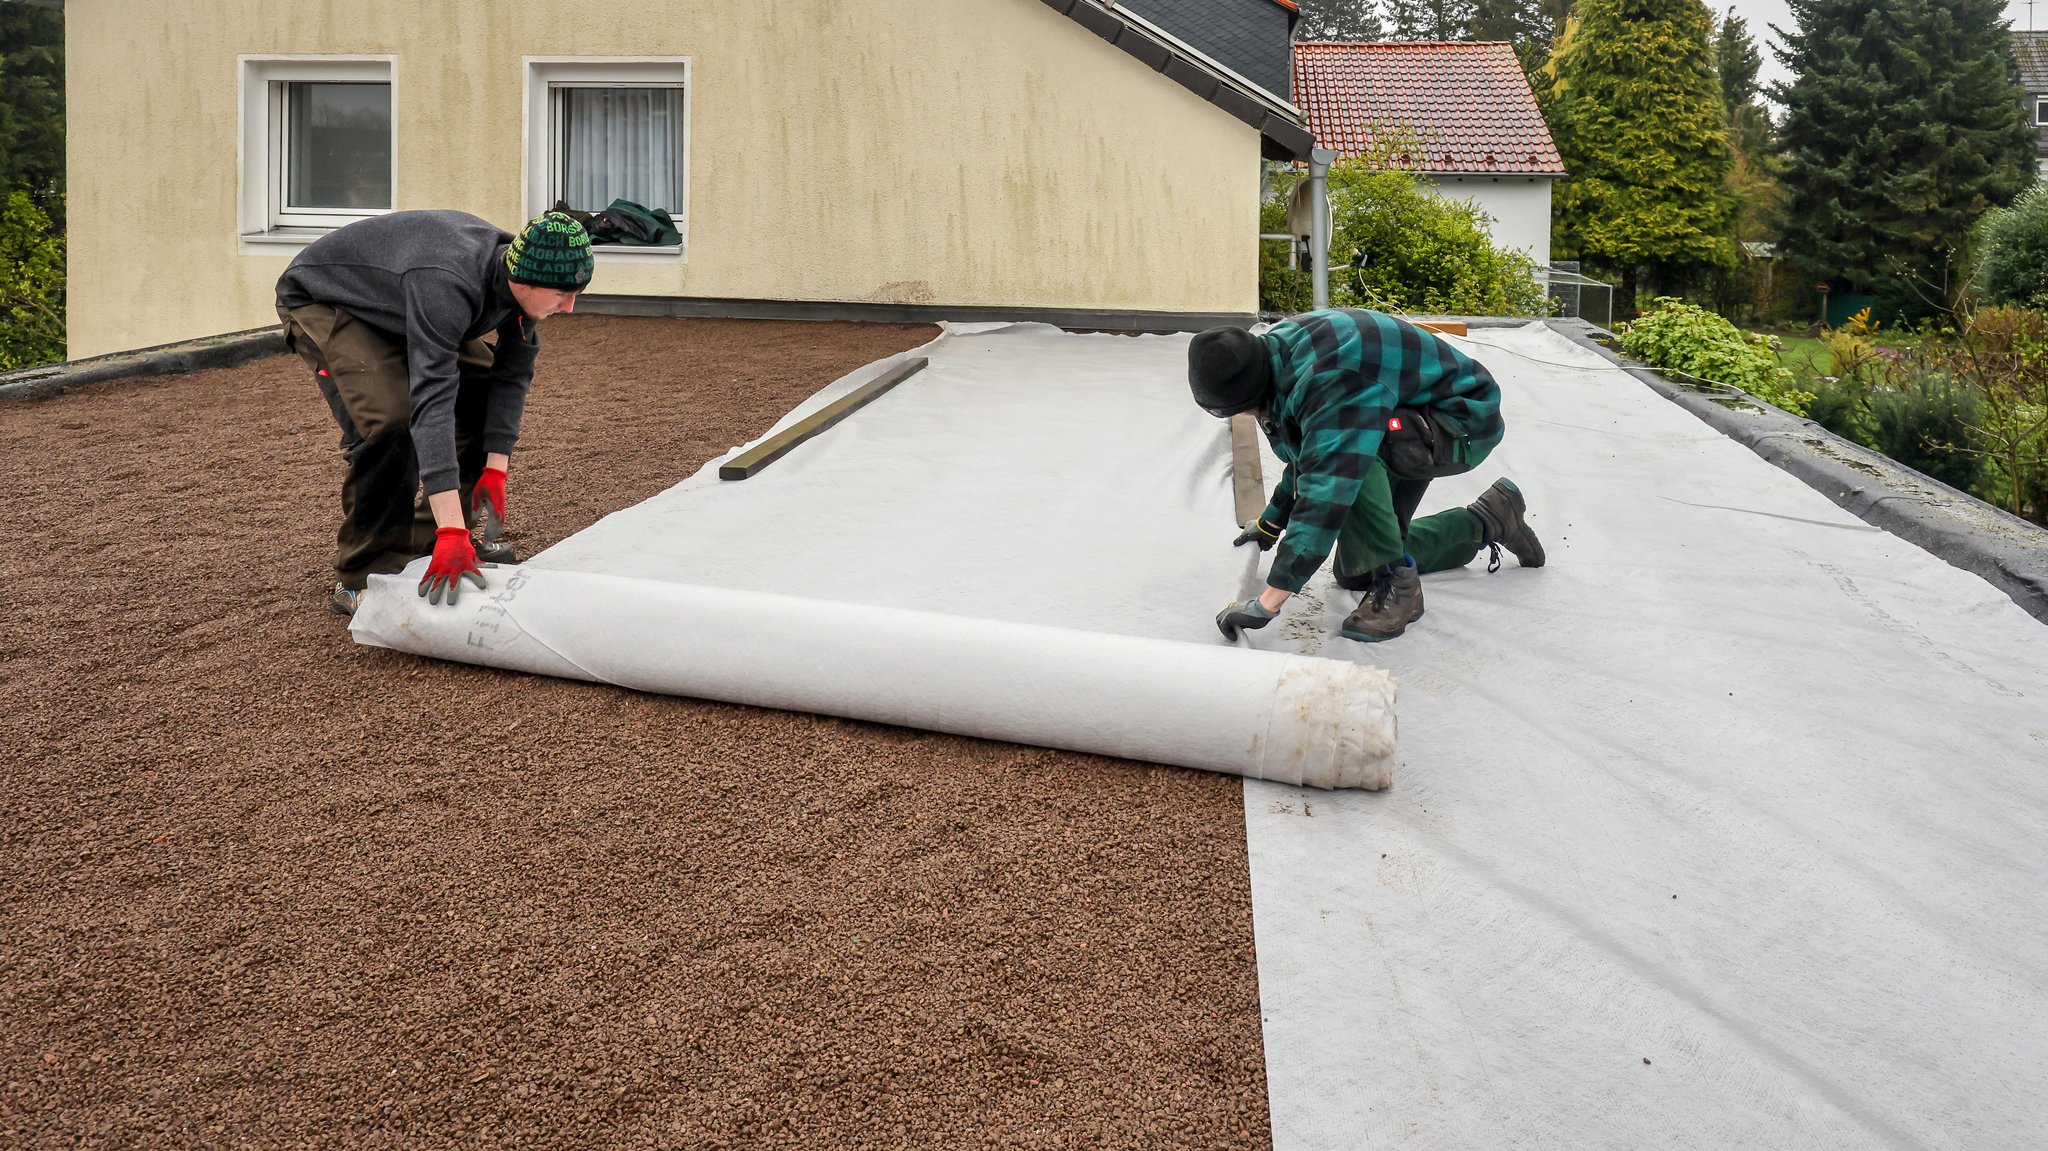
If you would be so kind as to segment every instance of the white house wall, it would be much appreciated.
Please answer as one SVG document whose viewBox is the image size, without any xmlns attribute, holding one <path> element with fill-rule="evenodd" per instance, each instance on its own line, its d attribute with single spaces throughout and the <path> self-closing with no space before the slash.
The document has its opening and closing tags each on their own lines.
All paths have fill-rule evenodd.
<svg viewBox="0 0 2048 1151">
<path fill-rule="evenodd" d="M 1548 266 L 1550 257 L 1551 211 L 1551 178 L 1471 176 L 1432 176 L 1426 178 L 1445 198 L 1473 200 L 1490 218 L 1490 229 L 1497 244 L 1527 252 L 1541 266 Z"/>
<path fill-rule="evenodd" d="M 1235 313 L 1255 311 L 1260 135 L 1037 0 L 774 0 L 660 0 L 611 13 L 499 0 L 196 0 L 175 4 L 72 0 L 67 9 L 70 196 L 70 354 L 78 357 L 273 324 L 273 287 L 292 249 L 243 243 L 241 84 L 245 57 L 336 56 L 388 58 L 394 85 L 395 206 L 464 209 L 511 229 L 528 215 L 525 57 L 655 57 L 689 62 L 686 255 L 601 258 L 593 291 L 626 295 Z"/>
</svg>

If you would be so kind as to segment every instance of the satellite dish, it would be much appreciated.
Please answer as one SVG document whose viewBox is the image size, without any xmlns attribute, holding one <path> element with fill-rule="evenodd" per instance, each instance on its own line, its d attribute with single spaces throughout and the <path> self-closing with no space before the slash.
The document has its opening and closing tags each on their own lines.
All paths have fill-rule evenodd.
<svg viewBox="0 0 2048 1151">
<path fill-rule="evenodd" d="M 1287 228 L 1292 235 L 1307 237 L 1315 234 L 1315 213 L 1321 213 L 1323 225 L 1327 228 L 1330 222 L 1327 198 L 1319 198 L 1313 195 L 1314 182 L 1305 178 L 1297 184 L 1290 198 L 1287 214 Z"/>
</svg>

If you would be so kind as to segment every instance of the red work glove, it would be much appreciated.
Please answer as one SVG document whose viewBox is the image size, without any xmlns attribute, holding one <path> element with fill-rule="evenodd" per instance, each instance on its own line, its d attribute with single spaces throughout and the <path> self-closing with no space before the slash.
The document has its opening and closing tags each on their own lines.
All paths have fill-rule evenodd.
<svg viewBox="0 0 2048 1151">
<path fill-rule="evenodd" d="M 472 518 L 481 522 L 483 528 L 482 537 L 487 542 L 495 542 L 501 534 L 506 513 L 506 487 L 507 473 L 502 469 L 487 466 L 482 472 L 473 489 L 471 508 Z"/>
<path fill-rule="evenodd" d="M 429 599 L 430 604 L 441 604 L 444 591 L 446 603 L 451 606 L 456 604 L 461 581 L 470 579 L 479 590 L 486 587 L 469 531 L 466 527 L 443 527 L 438 529 L 435 546 L 430 564 L 419 585 L 419 595 Z"/>
</svg>

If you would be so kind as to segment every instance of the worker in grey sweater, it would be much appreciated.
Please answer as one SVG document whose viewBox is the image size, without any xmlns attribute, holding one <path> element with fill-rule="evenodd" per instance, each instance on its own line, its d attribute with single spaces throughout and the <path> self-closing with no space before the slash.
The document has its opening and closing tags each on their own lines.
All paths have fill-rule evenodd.
<svg viewBox="0 0 2048 1151">
<path fill-rule="evenodd" d="M 339 614 L 352 615 L 370 574 L 396 572 L 420 555 L 433 555 L 418 592 L 432 603 L 455 603 L 462 581 L 483 587 L 480 562 L 515 562 L 513 551 L 498 542 L 506 510 L 506 477 L 539 347 L 536 324 L 552 314 L 569 312 L 594 271 L 589 236 L 576 219 L 552 212 L 533 220 L 516 237 L 475 216 L 453 211 L 402 211 L 365 219 L 320 237 L 295 256 L 277 283 L 276 301 L 287 344 L 309 363 L 339 428 L 347 466 L 335 566 L 339 579 L 330 603 Z M 473 526 L 482 528 L 483 549 L 472 538 Z"/>
</svg>

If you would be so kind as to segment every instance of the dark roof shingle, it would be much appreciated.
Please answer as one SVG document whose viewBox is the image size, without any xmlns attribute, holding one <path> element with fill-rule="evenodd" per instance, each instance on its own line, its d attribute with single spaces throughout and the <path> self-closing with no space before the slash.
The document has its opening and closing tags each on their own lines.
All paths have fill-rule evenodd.
<svg viewBox="0 0 2048 1151">
<path fill-rule="evenodd" d="M 1402 153 L 1394 158 L 1401 166 L 1426 173 L 1565 175 L 1565 168 L 1511 45 L 1506 43 L 1304 42 L 1295 45 L 1294 103 L 1302 109 L 1319 144 L 1348 156 L 1359 155 L 1387 133 L 1412 136 L 1421 154 Z"/>
<path fill-rule="evenodd" d="M 2013 30 L 2012 35 L 2014 55 L 2018 63 L 2023 88 L 2030 94 L 2048 94 L 2048 31 L 2035 31 Z"/>
<path fill-rule="evenodd" d="M 1287 99 L 1290 88 L 1292 29 L 1297 14 L 1291 5 L 1284 6 L 1272 0 L 1118 0 L 1118 6 L 1156 25 L 1281 99 Z"/>
</svg>

